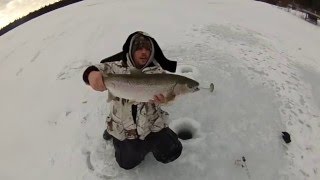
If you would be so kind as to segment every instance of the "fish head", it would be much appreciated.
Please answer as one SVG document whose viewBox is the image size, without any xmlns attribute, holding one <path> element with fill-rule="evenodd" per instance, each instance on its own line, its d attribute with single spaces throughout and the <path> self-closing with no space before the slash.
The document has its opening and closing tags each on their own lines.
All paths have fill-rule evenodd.
<svg viewBox="0 0 320 180">
<path fill-rule="evenodd" d="M 176 85 L 175 92 L 176 95 L 180 94 L 184 94 L 191 93 L 201 90 L 199 88 L 199 84 L 198 82 L 191 79 L 184 79 L 183 81 L 178 83 L 178 85 Z"/>
<path fill-rule="evenodd" d="M 186 85 L 187 91 L 192 93 L 200 90 L 199 87 L 199 83 L 198 82 L 193 80 L 190 80 L 186 82 Z"/>
</svg>

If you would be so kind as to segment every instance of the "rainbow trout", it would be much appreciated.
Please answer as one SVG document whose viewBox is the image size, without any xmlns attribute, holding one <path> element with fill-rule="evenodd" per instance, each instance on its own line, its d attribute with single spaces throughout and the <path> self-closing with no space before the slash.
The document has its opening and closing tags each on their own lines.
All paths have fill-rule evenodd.
<svg viewBox="0 0 320 180">
<path fill-rule="evenodd" d="M 188 93 L 192 93 L 199 90 L 199 83 L 196 81 L 186 77 L 178 75 L 172 74 L 150 74 L 136 73 L 134 74 L 109 74 L 104 77 L 104 81 L 105 85 L 109 92 L 109 101 L 116 97 L 127 99 L 132 101 L 141 102 L 148 102 L 153 99 L 155 95 L 164 94 L 166 102 L 172 101 L 176 96 Z"/>
</svg>

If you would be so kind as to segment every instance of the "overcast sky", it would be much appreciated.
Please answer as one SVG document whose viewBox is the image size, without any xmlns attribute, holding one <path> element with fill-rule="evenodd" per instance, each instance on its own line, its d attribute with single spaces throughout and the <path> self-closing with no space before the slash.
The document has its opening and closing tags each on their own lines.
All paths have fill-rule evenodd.
<svg viewBox="0 0 320 180">
<path fill-rule="evenodd" d="M 38 9 L 45 5 L 53 3 L 58 1 L 60 0 L 0 0 L 0 28 L 1 28 L 18 18 L 27 15 L 28 13 Z"/>
</svg>

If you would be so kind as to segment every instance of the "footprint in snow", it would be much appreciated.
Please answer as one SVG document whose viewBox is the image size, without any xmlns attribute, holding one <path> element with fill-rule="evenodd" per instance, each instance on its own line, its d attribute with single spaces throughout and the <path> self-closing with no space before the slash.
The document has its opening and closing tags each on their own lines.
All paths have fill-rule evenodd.
<svg viewBox="0 0 320 180">
<path fill-rule="evenodd" d="M 24 68 L 20 68 L 18 72 L 17 71 L 16 76 L 18 76 L 22 73 L 23 69 Z"/>
<path fill-rule="evenodd" d="M 59 74 L 57 74 L 57 80 L 63 80 L 71 78 L 78 75 L 81 72 L 87 67 L 91 64 L 85 61 L 75 61 L 73 62 L 72 62 L 68 65 L 67 65 L 63 68 Z"/>
<path fill-rule="evenodd" d="M 92 143 L 90 143 L 90 149 L 84 148 L 82 149 L 82 153 L 85 157 L 86 165 L 89 171 L 95 175 L 96 176 L 103 179 L 115 179 L 115 177 L 119 175 L 119 167 L 115 159 L 114 154 L 114 149 L 112 144 L 101 139 L 93 139 Z"/>
</svg>

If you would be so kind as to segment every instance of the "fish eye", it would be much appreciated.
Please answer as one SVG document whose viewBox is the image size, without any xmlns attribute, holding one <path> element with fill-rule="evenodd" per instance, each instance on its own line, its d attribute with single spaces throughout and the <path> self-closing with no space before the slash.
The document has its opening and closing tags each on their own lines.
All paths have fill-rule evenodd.
<svg viewBox="0 0 320 180">
<path fill-rule="evenodd" d="M 194 87 L 190 84 L 187 84 L 188 89 L 189 88 L 193 88 Z"/>
</svg>

